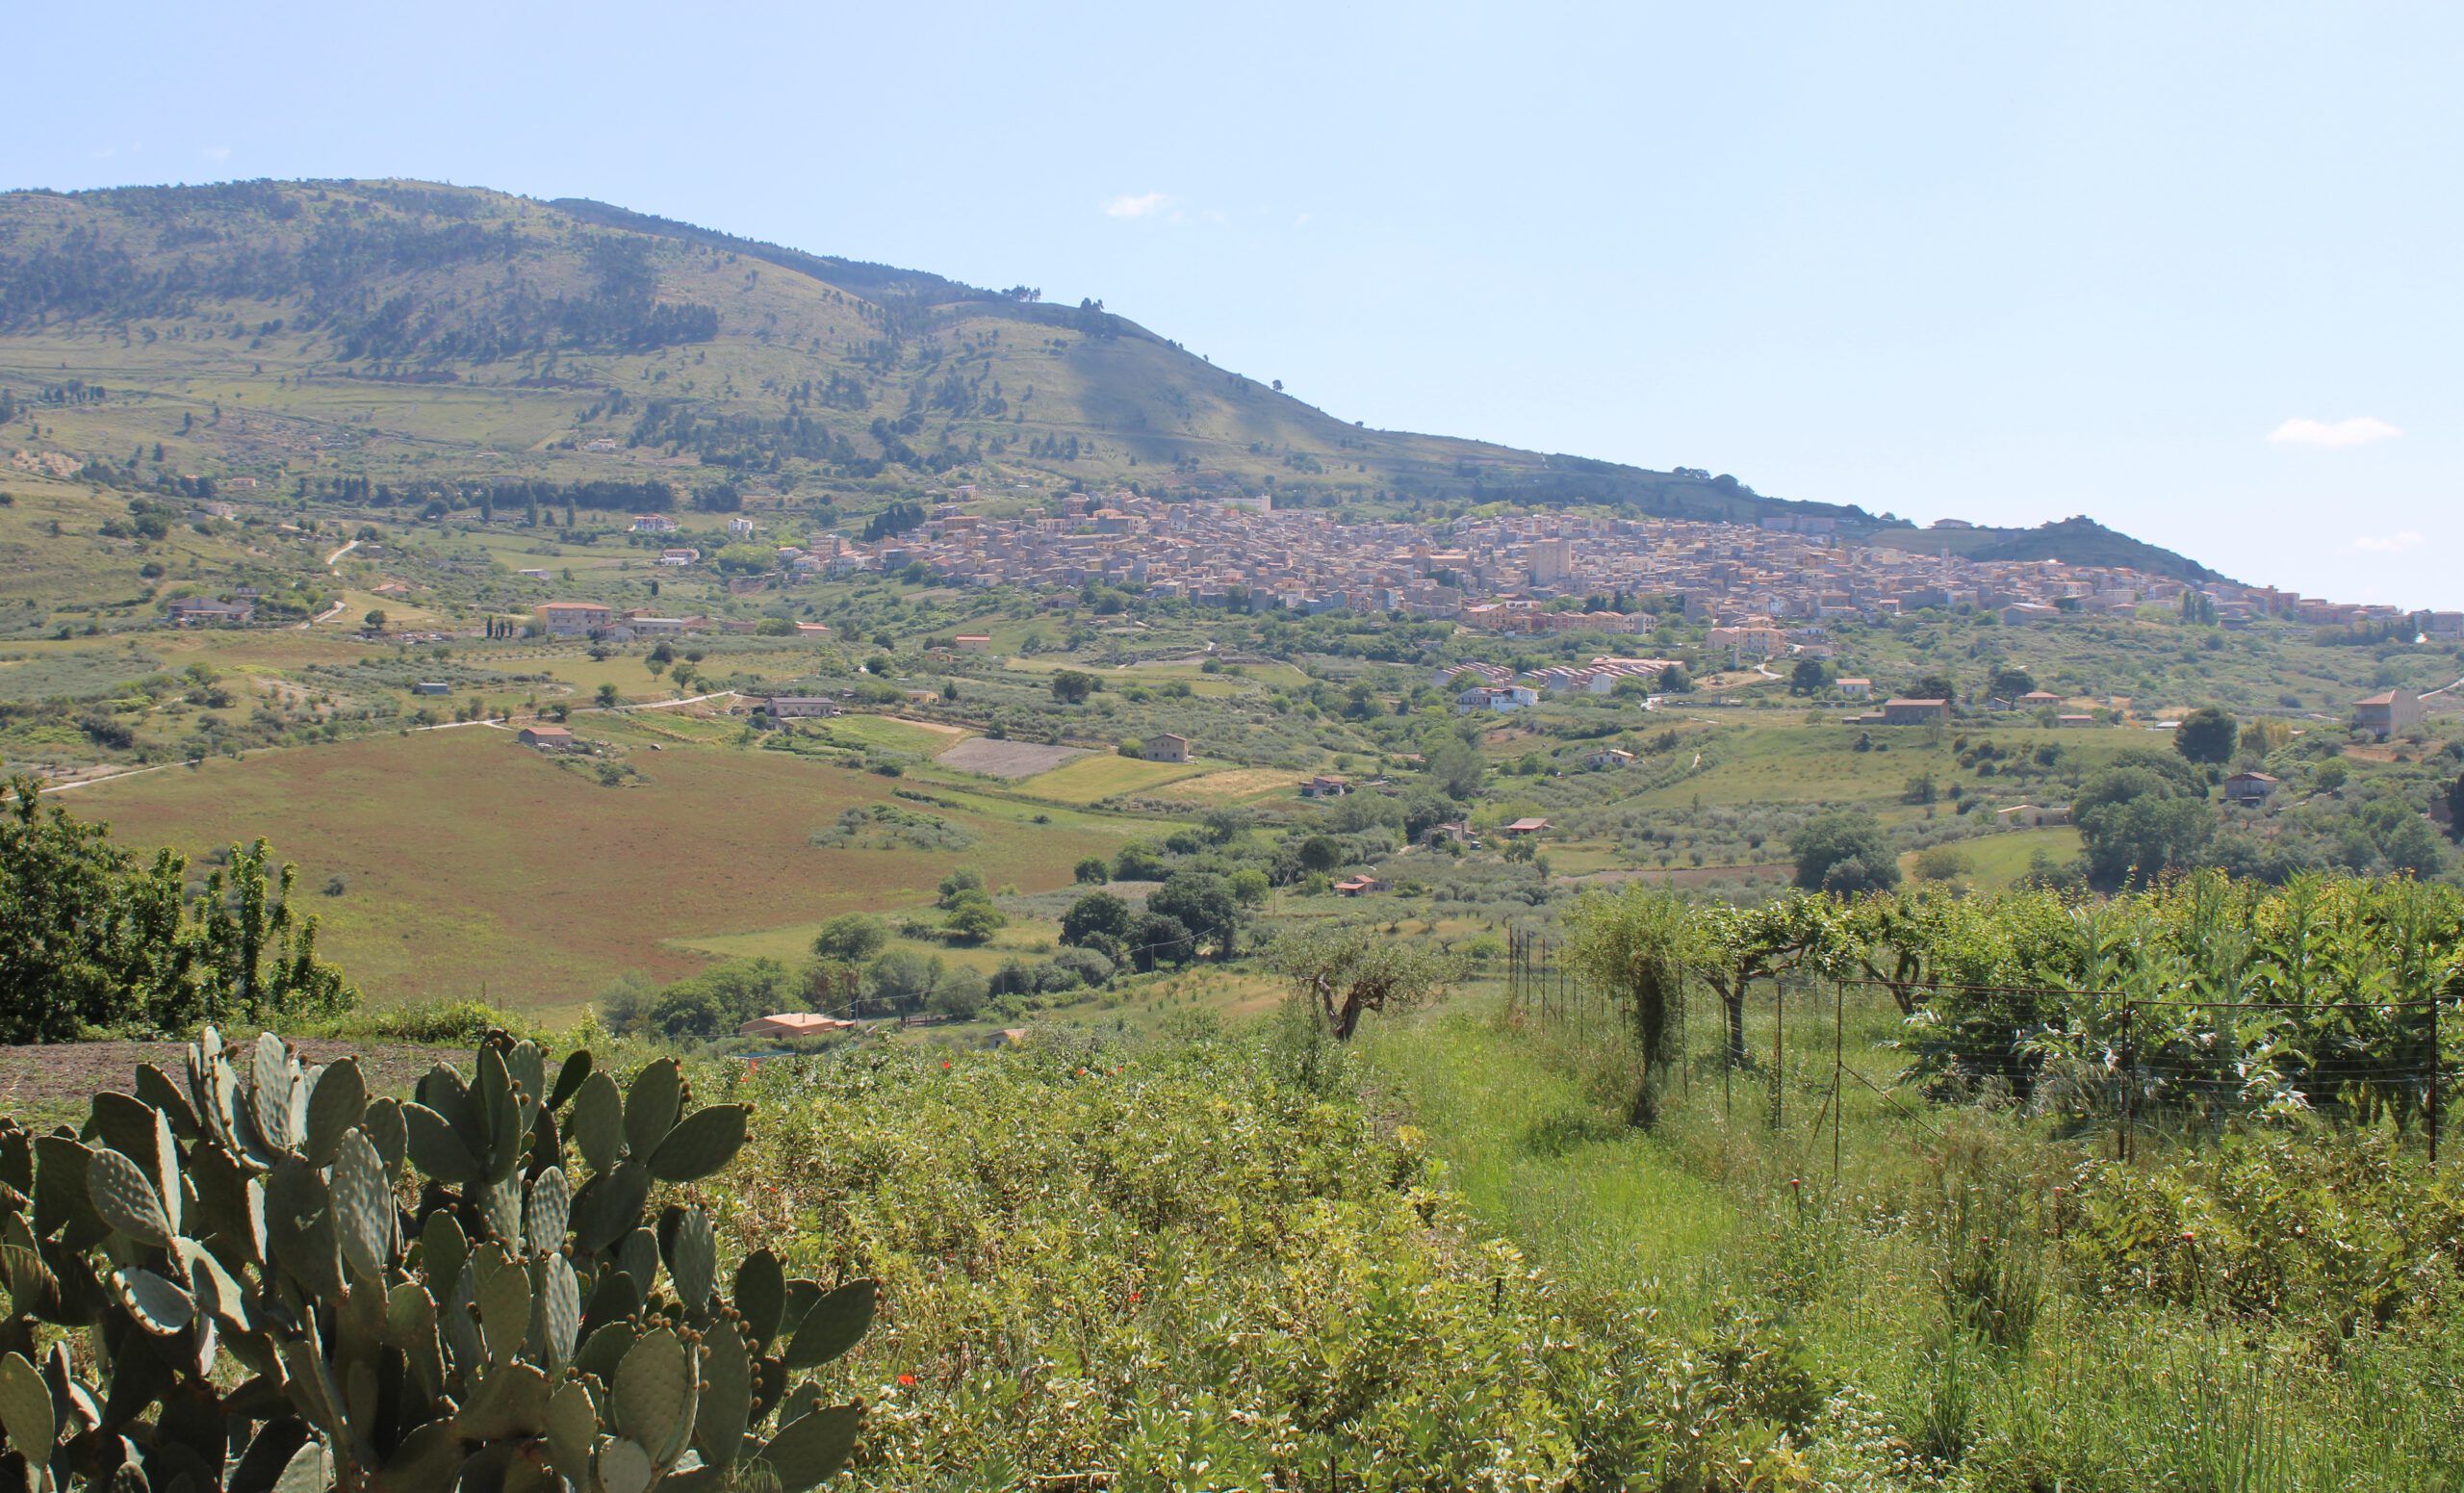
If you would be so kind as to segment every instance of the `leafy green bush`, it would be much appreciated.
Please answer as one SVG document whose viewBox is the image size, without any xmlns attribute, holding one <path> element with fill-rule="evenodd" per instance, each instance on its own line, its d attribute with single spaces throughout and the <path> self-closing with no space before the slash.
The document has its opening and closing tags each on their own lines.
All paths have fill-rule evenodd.
<svg viewBox="0 0 2464 1493">
<path fill-rule="evenodd" d="M 295 916 L 292 907 L 295 868 L 271 862 L 265 840 L 233 849 L 206 875 L 193 899 L 187 894 L 184 860 L 167 850 L 143 862 L 110 840 L 108 830 L 43 804 L 40 782 L 21 776 L 9 781 L 10 801 L 0 808 L 0 1043 L 64 1042 L 91 1032 L 177 1033 L 203 1024 L 313 1020 L 347 1011 L 359 998 L 338 969 L 316 957 L 317 918 Z"/>
<path fill-rule="evenodd" d="M 2232 1137 L 2213 1151 L 2183 1153 L 2146 1170 L 2107 1162 L 2085 1169 L 2066 1203 L 2068 1261 L 2089 1289 L 2249 1316 L 2281 1316 L 2340 1337 L 2361 1328 L 2382 1328 L 2408 1313 L 2453 1310 L 2454 1273 L 2464 1270 L 2464 1194 L 2378 1135 L 2360 1135 L 2335 1146 L 2296 1136 Z"/>
<path fill-rule="evenodd" d="M 518 1037 L 544 1038 L 544 1030 L 526 1026 L 522 1018 L 476 999 L 428 1001 L 365 1008 L 331 1024 L 332 1036 L 351 1040 L 446 1045 L 477 1045 L 493 1032 L 510 1031 Z"/>
<path fill-rule="evenodd" d="M 860 1472 L 878 1488 L 1032 1486 L 1090 1467 L 1113 1468 L 1125 1486 L 1187 1486 L 1194 1468 L 1209 1487 L 1301 1486 L 1336 1472 L 1349 1483 L 1409 1467 L 1413 1486 L 1563 1485 L 1576 1462 L 1576 1425 L 1601 1382 L 1555 1364 L 1547 1286 L 1503 1245 L 1481 1245 L 1427 1188 L 1422 1150 L 1408 1134 L 1387 1131 L 1344 1089 L 1295 1090 L 1249 1043 L 1208 1039 L 1125 1051 L 1042 1032 L 1034 1047 L 987 1059 L 880 1055 L 784 1071 L 766 1064 L 752 1088 L 766 1119 L 749 1152 L 754 1177 L 725 1220 L 732 1235 L 823 1274 L 876 1273 L 901 1309 L 853 1358 L 859 1378 L 885 1385 Z"/>
</svg>

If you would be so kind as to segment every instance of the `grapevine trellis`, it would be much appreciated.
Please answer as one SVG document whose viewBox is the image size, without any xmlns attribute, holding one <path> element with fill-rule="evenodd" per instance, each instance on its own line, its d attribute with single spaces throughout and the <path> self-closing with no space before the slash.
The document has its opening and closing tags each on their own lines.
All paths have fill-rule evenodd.
<svg viewBox="0 0 2464 1493">
<path fill-rule="evenodd" d="M 2464 1066 L 2464 899 L 2446 888 L 2323 879 L 2276 889 L 2195 878 L 2099 904 L 2027 892 L 1988 899 L 1919 892 L 1854 901 L 1809 895 L 1757 907 L 1659 908 L 1660 943 L 1588 938 L 1653 894 L 1635 890 L 1577 911 L 1570 939 L 1523 929 L 1509 935 L 1506 991 L 1510 1011 L 1547 1024 L 1602 1023 L 1639 1047 L 1641 993 L 1630 970 L 1642 957 L 1665 959 L 1654 997 L 1667 1006 L 1664 1044 L 1642 1083 L 1683 1104 L 1708 1077 L 1726 1118 L 1758 1086 L 1771 1126 L 1788 1123 L 1792 1086 L 1839 1144 L 1842 1096 L 1863 1090 L 1886 1114 L 1931 1128 L 1930 1100 L 1978 1098 L 2050 1117 L 2075 1133 L 2107 1130 L 2118 1155 L 2148 1135 L 2190 1136 L 2312 1117 L 2338 1124 L 2388 1127 L 2438 1156 L 2446 1094 Z"/>
</svg>

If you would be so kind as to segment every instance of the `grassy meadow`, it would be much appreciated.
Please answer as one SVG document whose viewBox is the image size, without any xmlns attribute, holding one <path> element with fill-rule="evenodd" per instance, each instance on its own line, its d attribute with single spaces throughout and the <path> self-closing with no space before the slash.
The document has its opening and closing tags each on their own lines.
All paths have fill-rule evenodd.
<svg viewBox="0 0 2464 1493">
<path fill-rule="evenodd" d="M 1219 765 L 1195 759 L 1186 763 L 1158 762 L 1116 755 L 1100 754 L 1080 758 L 1025 780 L 1034 793 L 1064 803 L 1083 805 L 1113 797 L 1143 794 L 1185 780 L 1204 776 Z"/>
</svg>

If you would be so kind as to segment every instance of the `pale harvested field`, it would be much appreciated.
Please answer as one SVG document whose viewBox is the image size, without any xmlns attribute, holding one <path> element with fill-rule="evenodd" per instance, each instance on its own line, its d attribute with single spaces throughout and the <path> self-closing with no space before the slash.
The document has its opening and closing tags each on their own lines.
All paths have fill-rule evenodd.
<svg viewBox="0 0 2464 1493">
<path fill-rule="evenodd" d="M 1241 768 L 1212 773 L 1172 785 L 1169 791 L 1169 797 L 1211 802 L 1234 802 L 1280 789 L 1295 790 L 1300 780 L 1299 775 L 1290 770 L 1270 768 Z"/>
<path fill-rule="evenodd" d="M 936 761 L 942 766 L 1011 780 L 1022 779 L 1040 774 L 1088 753 L 1082 749 L 1018 741 L 974 738 L 960 742 L 937 755 Z"/>
</svg>

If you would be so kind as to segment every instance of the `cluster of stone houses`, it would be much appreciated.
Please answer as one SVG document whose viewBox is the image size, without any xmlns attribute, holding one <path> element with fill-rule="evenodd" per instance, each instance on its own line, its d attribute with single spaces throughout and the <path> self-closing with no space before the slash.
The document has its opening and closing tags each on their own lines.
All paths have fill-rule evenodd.
<svg viewBox="0 0 2464 1493">
<path fill-rule="evenodd" d="M 244 597 L 230 600 L 201 599 L 175 600 L 166 605 L 166 618 L 175 627 L 244 626 L 253 622 L 255 613 L 254 602 Z"/>
<path fill-rule="evenodd" d="M 992 518 L 945 502 L 917 528 L 867 545 L 832 533 L 776 547 L 775 580 L 792 581 L 919 564 L 959 584 L 1078 587 L 1091 580 L 1139 585 L 1148 594 L 1311 614 L 1335 610 L 1453 619 L 1470 629 L 1517 636 L 1571 632 L 1650 634 L 1661 620 L 1631 598 L 1676 598 L 1689 620 L 1711 623 L 1710 647 L 1739 664 L 1787 653 L 1824 656 L 1818 627 L 1826 618 L 1888 616 L 1929 607 L 1980 607 L 2015 626 L 2180 605 L 2194 595 L 2227 627 L 2269 615 L 2311 623 L 2406 622 L 2418 616 L 2430 639 L 2464 639 L 2464 612 L 2407 613 L 2396 606 L 2333 604 L 2274 588 L 2189 582 L 2120 567 L 2069 565 L 2057 560 L 1988 561 L 1843 541 L 1829 518 L 1767 518 L 1759 527 L 1544 512 L 1461 519 L 1436 526 L 1393 522 L 1347 525 L 1320 511 L 1276 511 L 1270 499 L 1172 502 L 1124 493 L 1103 498 L 1078 492 L 1040 514 Z M 232 603 L 172 603 L 168 619 L 182 625 L 247 623 Z M 634 515 L 629 531 L 661 536 L 680 529 L 670 515 Z M 656 564 L 688 569 L 705 558 L 696 546 L 665 548 Z M 739 515 L 727 524 L 732 540 L 750 539 L 756 526 Z M 1589 598 L 1626 598 L 1610 609 L 1572 604 Z"/>
<path fill-rule="evenodd" d="M 918 528 L 867 548 L 832 535 L 814 543 L 831 567 L 893 569 L 918 562 L 955 583 L 1079 586 L 1092 579 L 1139 585 L 1151 595 L 1270 606 L 1300 613 L 1342 610 L 1451 618 L 1479 631 L 1532 634 L 1575 631 L 1649 633 L 1659 619 L 1645 609 L 1565 608 L 1565 598 L 1678 596 L 1690 618 L 1719 625 L 1713 643 L 1742 660 L 1771 656 L 1799 642 L 1794 625 L 1961 605 L 1998 611 L 2009 624 L 2134 613 L 2142 605 L 2178 606 L 2194 593 L 2227 626 L 2266 615 L 2334 624 L 2408 616 L 2398 607 L 2330 604 L 2273 588 L 2191 582 L 2117 566 L 2079 566 L 2054 560 L 1978 561 L 1938 552 L 1846 543 L 1828 518 L 1766 519 L 1759 527 L 1542 512 L 1462 519 L 1437 526 L 1399 523 L 1344 524 L 1320 511 L 1277 511 L 1270 500 L 1171 502 L 1123 493 L 1102 498 L 1080 492 L 1040 514 L 995 518 L 943 503 Z M 2432 613 L 2431 627 L 2464 635 L 2464 614 Z"/>
</svg>

